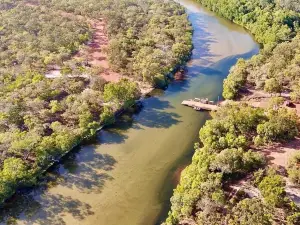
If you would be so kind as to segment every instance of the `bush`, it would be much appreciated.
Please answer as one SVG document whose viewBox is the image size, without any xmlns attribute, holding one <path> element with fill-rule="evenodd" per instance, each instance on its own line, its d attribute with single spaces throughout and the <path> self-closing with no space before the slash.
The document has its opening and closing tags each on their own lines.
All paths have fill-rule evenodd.
<svg viewBox="0 0 300 225">
<path fill-rule="evenodd" d="M 268 107 L 270 109 L 277 109 L 281 106 L 282 106 L 285 100 L 283 97 L 272 97 L 269 102 Z"/>
<path fill-rule="evenodd" d="M 257 125 L 263 121 L 264 121 L 265 117 L 261 109 L 255 109 L 247 105 L 234 104 L 232 103 L 220 108 L 213 116 L 213 120 L 207 121 L 204 127 L 200 131 L 200 138 L 203 144 L 206 146 L 219 151 L 220 150 L 228 148 L 241 148 L 245 149 L 249 144 L 252 140 L 250 136 L 256 133 Z"/>
<path fill-rule="evenodd" d="M 279 141 L 285 141 L 293 139 L 294 137 L 298 135 L 297 120 L 298 119 L 296 113 L 293 111 L 285 108 L 281 108 L 278 110 L 269 110 L 267 114 L 268 120 L 267 122 L 258 125 L 257 130 L 258 135 L 266 142 Z"/>
<path fill-rule="evenodd" d="M 272 78 L 267 80 L 266 79 L 264 89 L 266 92 L 273 93 L 280 93 L 282 90 L 282 85 L 274 78 Z"/>
<path fill-rule="evenodd" d="M 255 187 L 259 187 L 258 186 L 264 178 L 265 174 L 265 170 L 263 169 L 259 169 L 258 171 L 254 172 L 253 178 L 252 182 Z"/>
<path fill-rule="evenodd" d="M 115 83 L 109 83 L 104 87 L 104 91 L 103 96 L 104 94 L 104 100 L 107 102 L 112 102 L 116 104 L 121 104 L 125 106 L 130 106 L 139 95 L 139 90 L 136 84 L 126 79 L 121 79 L 119 82 Z"/>
<path fill-rule="evenodd" d="M 260 190 L 262 195 L 264 198 L 265 202 L 269 205 L 273 207 L 278 207 L 282 206 L 285 200 L 286 193 L 285 190 L 285 182 L 282 177 L 282 176 L 274 174 L 272 171 L 272 173 L 268 172 L 270 173 L 265 177 L 263 179 L 258 186 L 259 190 Z"/>
<path fill-rule="evenodd" d="M 0 172 L 0 203 L 3 203 L 5 199 L 11 196 L 14 192 L 16 187 L 18 187 L 30 185 L 34 184 L 36 181 L 35 177 L 33 175 L 32 171 L 29 170 L 28 167 L 23 160 L 16 158 L 9 158 L 4 160 L 3 167 L 1 171 Z"/>
<path fill-rule="evenodd" d="M 300 224 L 300 212 L 297 212 L 287 217 L 287 225 L 295 225 Z"/>
<path fill-rule="evenodd" d="M 263 165 L 264 161 L 264 160 L 261 154 L 257 153 L 251 151 L 245 152 L 241 149 L 226 149 L 221 152 L 221 153 L 217 155 L 215 159 L 212 163 L 211 165 L 211 169 L 215 169 L 219 170 L 224 173 L 241 173 L 248 172 L 254 169 L 258 168 Z"/>
<path fill-rule="evenodd" d="M 300 185 L 300 152 L 297 152 L 293 154 L 289 159 L 288 166 L 288 170 L 287 168 L 289 179 L 294 183 Z"/>
<path fill-rule="evenodd" d="M 105 125 L 111 124 L 115 122 L 115 119 L 114 112 L 111 107 L 105 106 L 104 105 L 103 111 L 100 116 L 100 120 L 102 124 L 107 124 Z"/>
<path fill-rule="evenodd" d="M 232 213 L 228 216 L 228 224 L 231 225 L 238 225 L 236 224 L 243 225 L 271 225 L 272 223 L 272 217 L 270 209 L 259 199 L 258 198 L 248 199 L 248 198 L 241 201 L 232 209 Z"/>
</svg>

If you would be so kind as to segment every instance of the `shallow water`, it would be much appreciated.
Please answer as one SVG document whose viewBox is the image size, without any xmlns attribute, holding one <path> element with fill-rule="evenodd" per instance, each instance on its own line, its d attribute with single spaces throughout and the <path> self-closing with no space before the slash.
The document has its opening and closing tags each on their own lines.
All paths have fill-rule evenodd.
<svg viewBox="0 0 300 225">
<path fill-rule="evenodd" d="M 143 109 L 132 117 L 124 116 L 121 121 L 112 127 L 99 133 L 95 144 L 85 145 L 68 155 L 62 164 L 53 168 L 47 177 L 53 177 L 53 181 L 48 183 L 48 189 L 42 186 L 22 195 L 16 196 L 2 212 L 2 216 L 5 220 L 10 216 L 17 219 L 19 224 L 63 224 L 136 225 L 149 225 L 158 224 L 164 219 L 169 208 L 169 200 L 176 185 L 181 169 L 190 162 L 193 152 L 193 145 L 198 139 L 198 131 L 210 115 L 204 112 L 197 112 L 192 109 L 181 105 L 182 100 L 197 97 L 206 97 L 212 100 L 217 100 L 221 96 L 223 79 L 227 76 L 230 67 L 235 64 L 238 58 L 248 58 L 258 52 L 258 46 L 253 39 L 244 29 L 225 20 L 204 9 L 196 2 L 189 0 L 178 0 L 186 8 L 194 29 L 193 41 L 194 45 L 193 55 L 187 66 L 187 75 L 186 80 L 172 83 L 166 91 L 156 91 L 155 96 L 145 100 Z"/>
</svg>

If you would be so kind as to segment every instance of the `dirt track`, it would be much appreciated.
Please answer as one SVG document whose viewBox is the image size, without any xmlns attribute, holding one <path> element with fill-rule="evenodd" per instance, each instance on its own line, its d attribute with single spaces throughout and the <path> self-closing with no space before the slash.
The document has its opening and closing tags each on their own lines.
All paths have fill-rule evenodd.
<svg viewBox="0 0 300 225">
<path fill-rule="evenodd" d="M 88 60 L 88 63 L 96 67 L 102 67 L 105 71 L 99 74 L 99 75 L 105 79 L 107 81 L 111 82 L 115 82 L 119 81 L 122 76 L 121 75 L 121 74 L 115 72 L 110 68 L 106 51 L 109 42 L 107 33 L 106 28 L 106 24 L 104 20 L 102 19 L 97 20 L 93 20 L 89 19 L 90 24 L 92 25 L 93 31 L 93 35 L 92 39 L 87 45 L 87 46 L 76 54 L 75 57 L 82 57 Z"/>
<path fill-rule="evenodd" d="M 106 23 L 104 19 L 100 18 L 98 20 L 94 19 L 86 18 L 80 15 L 76 15 L 77 18 L 86 20 L 90 23 L 93 30 L 93 34 L 92 39 L 89 43 L 74 56 L 76 58 L 83 58 L 88 61 L 89 64 L 96 67 L 102 67 L 104 71 L 98 74 L 109 82 L 117 82 L 122 78 L 121 74 L 115 72 L 110 68 L 107 55 L 106 50 L 108 46 L 109 42 L 108 36 L 106 28 Z M 59 70 L 51 70 L 47 75 L 52 78 L 59 77 L 61 76 Z M 39 3 L 32 1 L 23 2 L 25 5 L 31 7 L 37 7 Z M 62 16 L 71 18 L 74 17 L 74 14 L 58 10 Z"/>
</svg>

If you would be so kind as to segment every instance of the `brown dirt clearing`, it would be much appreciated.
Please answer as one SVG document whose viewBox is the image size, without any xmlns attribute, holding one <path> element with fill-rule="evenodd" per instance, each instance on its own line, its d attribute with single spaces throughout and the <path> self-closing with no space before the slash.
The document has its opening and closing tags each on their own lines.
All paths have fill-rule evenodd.
<svg viewBox="0 0 300 225">
<path fill-rule="evenodd" d="M 88 20 L 91 25 L 93 29 L 93 36 L 91 41 L 82 49 L 75 55 L 75 58 L 83 58 L 87 60 L 89 64 L 90 64 L 95 67 L 102 67 L 104 71 L 99 74 L 104 79 L 109 82 L 116 82 L 120 80 L 122 76 L 122 75 L 116 72 L 112 71 L 112 70 L 109 65 L 108 58 L 106 51 L 108 47 L 109 41 L 106 28 L 106 22 L 102 19 L 96 20 L 88 19 Z"/>
</svg>

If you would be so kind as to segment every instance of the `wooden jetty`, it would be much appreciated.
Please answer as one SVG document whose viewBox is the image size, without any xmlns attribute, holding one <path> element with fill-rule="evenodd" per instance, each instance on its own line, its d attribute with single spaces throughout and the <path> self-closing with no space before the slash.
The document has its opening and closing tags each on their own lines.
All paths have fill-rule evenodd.
<svg viewBox="0 0 300 225">
<path fill-rule="evenodd" d="M 218 106 L 211 101 L 208 101 L 208 99 L 202 99 L 197 98 L 193 99 L 185 100 L 180 104 L 191 107 L 198 111 L 204 110 L 209 111 L 217 111 L 219 108 L 219 106 Z"/>
</svg>

